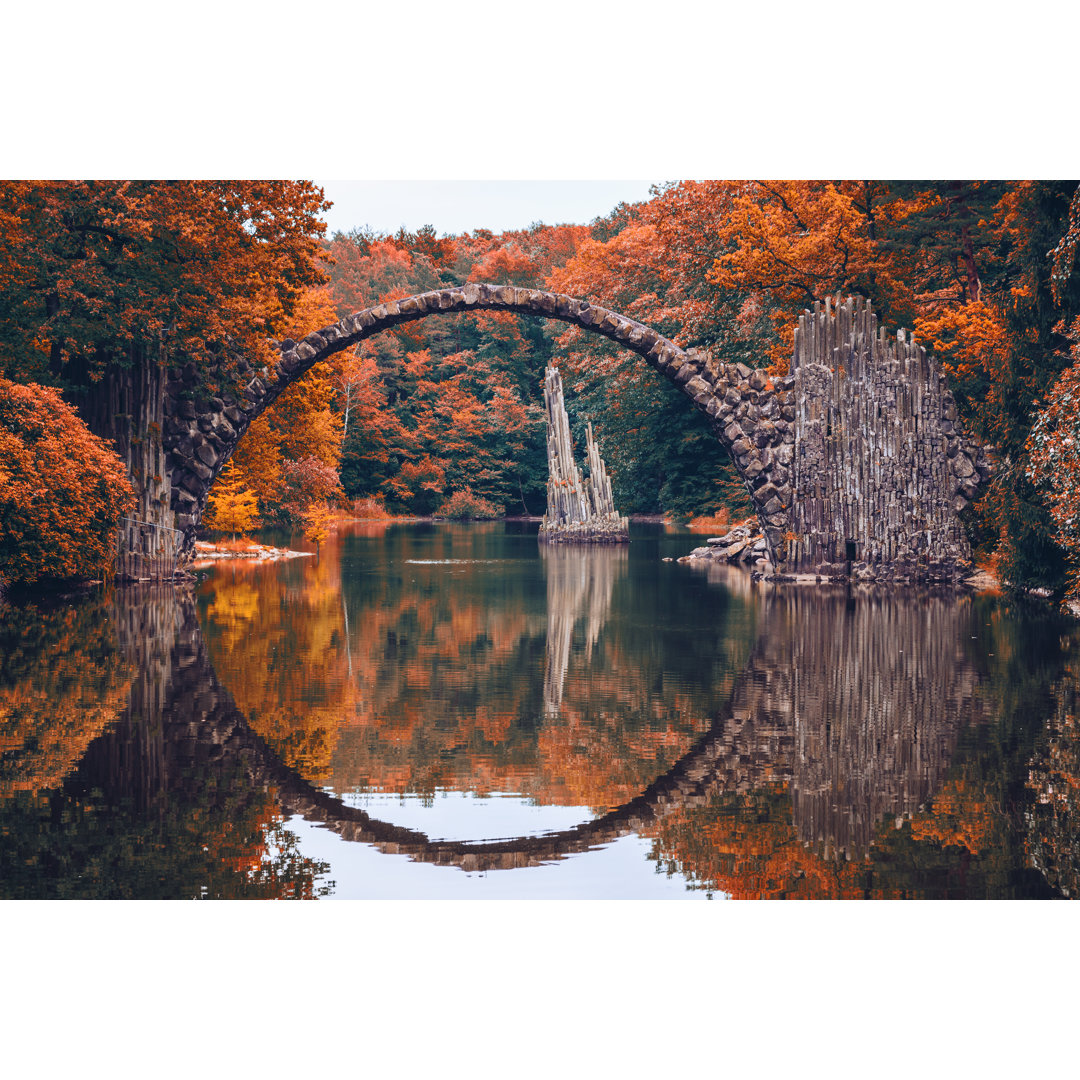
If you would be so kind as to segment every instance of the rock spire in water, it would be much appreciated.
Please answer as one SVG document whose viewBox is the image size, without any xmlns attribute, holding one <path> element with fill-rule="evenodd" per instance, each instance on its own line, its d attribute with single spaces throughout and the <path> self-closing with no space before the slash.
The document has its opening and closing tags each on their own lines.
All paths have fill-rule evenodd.
<svg viewBox="0 0 1080 1080">
<path fill-rule="evenodd" d="M 628 518 L 619 515 L 614 506 L 610 479 L 593 437 L 591 422 L 586 429 L 587 444 L 586 455 L 590 476 L 583 480 L 574 460 L 560 374 L 556 368 L 548 368 L 545 375 L 544 394 L 547 424 L 547 445 L 549 468 L 547 491 L 547 511 L 540 529 L 539 540 L 547 542 L 615 543 L 628 541 Z"/>
</svg>

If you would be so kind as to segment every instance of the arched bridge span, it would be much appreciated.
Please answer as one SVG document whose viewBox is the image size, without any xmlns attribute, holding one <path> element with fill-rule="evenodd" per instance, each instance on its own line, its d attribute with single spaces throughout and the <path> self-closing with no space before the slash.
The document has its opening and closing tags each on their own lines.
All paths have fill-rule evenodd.
<svg viewBox="0 0 1080 1080">
<path fill-rule="evenodd" d="M 958 580 L 970 565 L 970 550 L 957 516 L 991 472 L 981 448 L 967 441 L 959 429 L 955 404 L 935 361 L 901 330 L 891 339 L 879 325 L 868 303 L 858 298 L 817 303 L 799 319 L 790 374 L 778 380 L 743 365 L 722 365 L 705 350 L 683 349 L 651 328 L 604 307 L 561 294 L 512 286 L 473 283 L 381 304 L 349 316 L 301 340 L 280 342 L 276 364 L 257 370 L 242 362 L 242 388 L 233 396 L 200 397 L 196 365 L 169 372 L 162 440 L 168 463 L 172 510 L 190 551 L 210 487 L 253 420 L 317 362 L 393 326 L 437 314 L 500 309 L 560 320 L 604 336 L 643 357 L 704 411 L 749 491 L 766 538 L 774 568 L 842 577 L 854 568 L 862 578 Z"/>
<path fill-rule="evenodd" d="M 792 453 L 781 448 L 793 442 L 794 407 L 783 395 L 790 390 L 790 380 L 771 381 L 765 373 L 742 366 L 721 366 L 703 350 L 684 349 L 650 327 L 607 308 L 561 294 L 506 285 L 468 284 L 461 287 L 439 290 L 377 305 L 354 314 L 299 341 L 282 341 L 276 366 L 258 371 L 242 363 L 244 386 L 236 396 L 199 397 L 196 365 L 173 371 L 167 384 L 163 441 L 171 463 L 172 508 L 190 546 L 211 486 L 252 421 L 316 363 L 396 325 L 433 315 L 483 310 L 500 310 L 559 320 L 598 334 L 639 355 L 681 389 L 697 407 L 709 415 L 720 442 L 729 448 L 760 509 L 763 524 L 778 535 L 791 494 L 785 490 Z M 774 483 L 759 495 L 769 478 Z"/>
</svg>

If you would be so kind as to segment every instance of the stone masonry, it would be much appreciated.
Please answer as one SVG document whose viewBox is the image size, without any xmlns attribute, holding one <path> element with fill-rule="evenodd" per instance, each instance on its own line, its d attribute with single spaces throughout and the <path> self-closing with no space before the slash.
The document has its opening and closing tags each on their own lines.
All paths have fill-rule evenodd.
<svg viewBox="0 0 1080 1080">
<path fill-rule="evenodd" d="M 200 389 L 196 364 L 168 370 L 162 442 L 169 470 L 172 512 L 190 553 L 211 485 L 252 421 L 313 364 L 395 325 L 437 314 L 489 309 L 505 310 L 559 320 L 605 336 L 638 355 L 676 384 L 707 416 L 749 491 L 765 534 L 771 564 L 776 574 L 858 575 L 865 579 L 956 580 L 970 555 L 956 516 L 990 472 L 981 450 L 963 439 L 957 425 L 955 405 L 933 360 L 900 331 L 895 340 L 888 338 L 863 300 L 818 303 L 800 319 L 791 373 L 780 379 L 742 365 L 722 365 L 705 350 L 682 348 L 645 325 L 587 301 L 540 290 L 472 283 L 381 304 L 357 313 L 299 341 L 282 341 L 275 366 L 257 370 L 241 360 L 239 383 L 233 391 L 207 397 Z"/>
</svg>

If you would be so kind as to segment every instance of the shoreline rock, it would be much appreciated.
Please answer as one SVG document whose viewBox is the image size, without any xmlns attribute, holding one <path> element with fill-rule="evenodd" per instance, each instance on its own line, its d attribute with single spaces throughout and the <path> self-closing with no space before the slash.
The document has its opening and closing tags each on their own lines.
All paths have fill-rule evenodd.
<svg viewBox="0 0 1080 1080">
<path fill-rule="evenodd" d="M 841 563 L 820 566 L 817 573 L 775 574 L 764 533 L 755 517 L 738 523 L 722 536 L 708 538 L 704 545 L 693 549 L 689 554 L 670 561 L 682 563 L 721 563 L 748 568 L 753 580 L 779 584 L 813 585 L 836 584 L 899 586 L 945 586 L 979 592 L 1001 590 L 1001 584 L 995 575 L 984 569 L 973 571 L 957 582 L 917 579 L 914 573 L 908 578 L 901 574 L 879 579 L 872 568 L 862 563 Z"/>
<path fill-rule="evenodd" d="M 756 518 L 749 518 L 733 526 L 724 536 L 710 537 L 704 542 L 706 546 L 693 549 L 688 555 L 680 557 L 675 561 L 682 563 L 704 560 L 746 565 L 759 569 L 772 569 L 766 538 Z"/>
<path fill-rule="evenodd" d="M 234 550 L 202 541 L 196 541 L 194 559 L 191 565 L 195 569 L 203 568 L 217 561 L 231 559 L 241 559 L 265 562 L 302 557 L 312 557 L 314 553 L 297 551 L 273 547 L 268 545 L 252 544 L 246 549 Z"/>
</svg>

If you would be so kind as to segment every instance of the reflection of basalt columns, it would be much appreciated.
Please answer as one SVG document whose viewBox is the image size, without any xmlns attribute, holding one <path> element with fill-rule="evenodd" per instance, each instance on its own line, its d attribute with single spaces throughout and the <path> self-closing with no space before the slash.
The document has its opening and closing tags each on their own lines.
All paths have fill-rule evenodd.
<svg viewBox="0 0 1080 1080">
<path fill-rule="evenodd" d="M 575 463 L 560 376 L 556 368 L 548 368 L 545 376 L 544 395 L 547 420 L 547 444 L 549 471 L 547 494 L 547 510 L 539 532 L 540 541 L 600 543 L 622 542 L 628 540 L 628 520 L 615 511 L 610 480 L 593 438 L 591 423 L 587 425 L 587 458 L 591 476 L 583 480 Z"/>
<path fill-rule="evenodd" d="M 735 699 L 734 716 L 752 718 L 756 726 L 775 726 L 775 745 L 788 765 L 796 831 L 803 842 L 830 854 L 864 858 L 881 821 L 911 816 L 926 804 L 944 780 L 960 728 L 976 708 L 978 676 L 960 643 L 971 636 L 972 606 L 967 598 L 945 597 L 844 599 L 802 591 L 772 600 L 760 641 Z"/>
<path fill-rule="evenodd" d="M 615 581 L 627 571 L 627 552 L 625 548 L 558 546 L 541 549 L 546 576 L 548 620 L 544 693 L 545 714 L 550 718 L 558 715 L 568 668 L 574 629 L 579 619 L 585 618 L 585 665 L 590 662 L 593 648 L 609 615 Z"/>
</svg>

